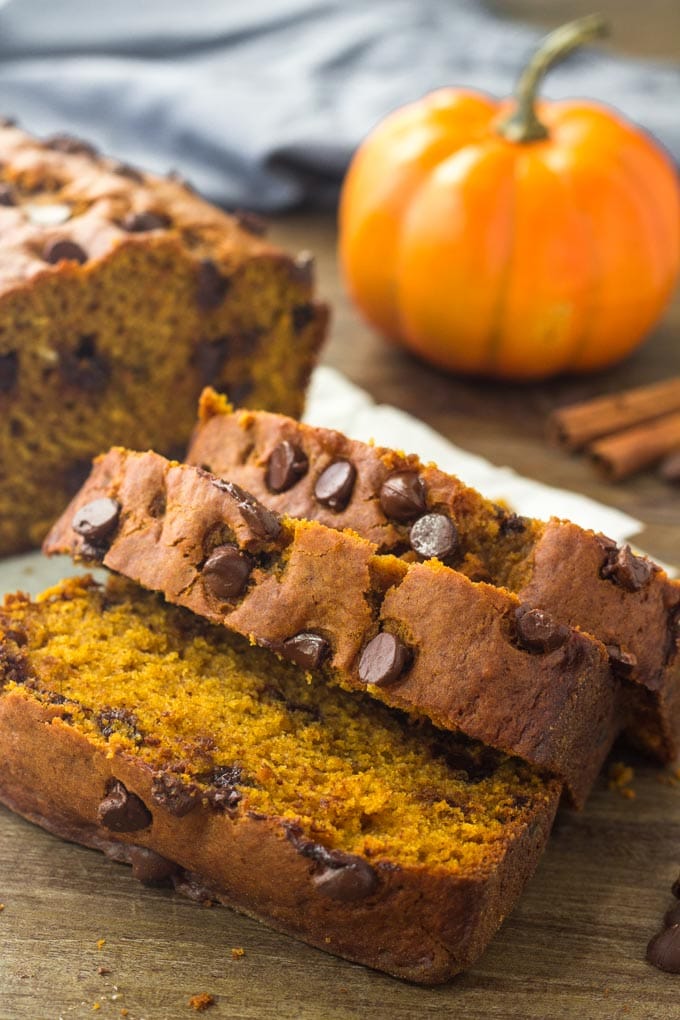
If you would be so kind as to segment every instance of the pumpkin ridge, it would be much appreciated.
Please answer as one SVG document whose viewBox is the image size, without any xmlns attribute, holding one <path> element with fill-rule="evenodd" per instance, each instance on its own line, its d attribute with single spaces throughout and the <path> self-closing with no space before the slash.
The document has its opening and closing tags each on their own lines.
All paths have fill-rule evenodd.
<svg viewBox="0 0 680 1020">
<path fill-rule="evenodd" d="M 514 266 L 516 250 L 517 191 L 519 185 L 518 178 L 518 162 L 525 159 L 525 150 L 519 146 L 515 148 L 512 164 L 511 187 L 509 191 L 510 225 L 508 232 L 508 248 L 503 263 L 503 270 L 500 276 L 497 297 L 489 330 L 488 345 L 483 361 L 489 366 L 489 372 L 495 374 L 502 348 L 503 336 L 503 316 L 507 306 L 511 279 Z"/>
</svg>

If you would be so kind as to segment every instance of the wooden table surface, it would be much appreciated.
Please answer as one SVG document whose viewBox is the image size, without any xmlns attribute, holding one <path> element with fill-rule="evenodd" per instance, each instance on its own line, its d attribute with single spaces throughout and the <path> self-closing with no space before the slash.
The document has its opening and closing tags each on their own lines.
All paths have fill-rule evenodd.
<svg viewBox="0 0 680 1020">
<path fill-rule="evenodd" d="M 680 976 L 665 975 L 644 963 L 645 947 L 671 900 L 669 889 L 680 868 L 680 785 L 670 785 L 655 768 L 621 747 L 614 756 L 635 766 L 634 799 L 626 799 L 601 781 L 583 813 L 561 810 L 547 853 L 520 904 L 480 963 L 470 973 L 437 990 L 416 988 L 325 955 L 221 908 L 204 909 L 167 891 L 147 890 L 131 879 L 129 871 L 90 851 L 65 844 L 0 808 L 0 1020 L 50 1020 L 91 1017 L 114 1018 L 127 1008 L 129 1020 L 168 1020 L 195 1015 L 188 997 L 206 991 L 216 998 L 206 1016 L 267 1020 L 369 1017 L 396 1020 L 435 1016 L 521 1020 L 548 1018 L 654 1020 L 680 1017 Z M 646 523 L 639 543 L 651 553 L 680 567 L 680 494 L 648 474 L 616 487 L 598 481 L 583 461 L 553 452 L 541 439 L 546 415 L 554 405 L 680 373 L 680 298 L 647 345 L 626 363 L 603 376 L 518 387 L 450 379 L 385 345 L 360 322 L 344 298 L 334 262 L 334 225 L 331 218 L 304 214 L 276 223 L 273 236 L 288 246 L 317 252 L 321 290 L 334 303 L 333 335 L 323 358 L 382 401 L 392 403 L 424 419 L 459 445 L 546 482 L 582 492 L 626 510 Z M 645 4 L 610 1 L 596 6 L 617 16 L 616 43 L 625 50 L 678 57 L 680 7 L 675 0 L 650 0 Z M 495 5 L 552 24 L 590 8 L 590 3 L 524 1 Z M 246 955 L 233 960 L 230 949 L 242 946 Z"/>
</svg>

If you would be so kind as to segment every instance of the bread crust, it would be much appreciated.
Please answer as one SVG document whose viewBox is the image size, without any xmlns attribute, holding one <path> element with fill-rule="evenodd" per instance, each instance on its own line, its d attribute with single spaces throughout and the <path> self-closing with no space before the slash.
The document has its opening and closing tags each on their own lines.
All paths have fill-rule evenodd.
<svg viewBox="0 0 680 1020">
<path fill-rule="evenodd" d="M 582 804 L 621 726 L 618 689 L 612 677 L 604 648 L 584 634 L 564 628 L 558 646 L 537 651 L 523 645 L 517 636 L 519 600 L 508 592 L 472 580 L 434 561 L 410 565 L 394 557 L 377 555 L 371 541 L 315 523 L 283 518 L 276 536 L 263 537 L 261 526 L 240 508 L 241 499 L 204 470 L 168 462 L 158 455 L 114 449 L 97 460 L 90 477 L 50 533 L 44 547 L 48 554 L 65 553 L 90 562 L 98 553 L 72 526 L 79 512 L 99 498 L 111 499 L 121 508 L 115 531 L 98 554 L 105 566 L 210 620 L 283 654 L 285 641 L 305 632 L 321 635 L 330 646 L 325 675 L 343 687 L 370 692 L 388 705 L 430 718 L 440 728 L 455 730 L 555 774 L 563 780 L 574 803 Z M 248 588 L 231 601 L 217 599 L 204 579 L 211 546 L 208 539 L 222 543 L 226 534 L 228 543 L 246 552 L 254 564 Z M 363 682 L 360 671 L 361 654 L 378 632 L 393 633 L 408 647 L 411 664 L 387 685 Z M 161 501 L 164 510 L 159 517 L 154 510 Z"/>
</svg>

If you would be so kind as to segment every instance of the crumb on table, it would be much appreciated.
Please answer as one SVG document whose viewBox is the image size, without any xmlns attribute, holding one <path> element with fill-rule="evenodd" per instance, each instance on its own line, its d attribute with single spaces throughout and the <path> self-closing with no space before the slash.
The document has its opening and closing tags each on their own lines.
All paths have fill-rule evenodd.
<svg viewBox="0 0 680 1020">
<path fill-rule="evenodd" d="M 102 950 L 106 943 L 106 939 L 105 938 L 101 938 L 96 941 L 97 948 L 100 952 Z"/>
<path fill-rule="evenodd" d="M 611 764 L 608 770 L 608 785 L 610 790 L 614 790 L 627 799 L 634 799 L 637 795 L 631 784 L 635 777 L 633 768 L 620 761 Z"/>
<path fill-rule="evenodd" d="M 215 1000 L 213 996 L 204 992 L 192 996 L 188 1001 L 188 1005 L 196 1011 L 203 1011 L 215 1004 Z"/>
<path fill-rule="evenodd" d="M 237 959 L 242 958 L 245 954 L 245 949 L 241 947 L 236 947 L 231 949 L 231 955 L 233 959 Z"/>
</svg>

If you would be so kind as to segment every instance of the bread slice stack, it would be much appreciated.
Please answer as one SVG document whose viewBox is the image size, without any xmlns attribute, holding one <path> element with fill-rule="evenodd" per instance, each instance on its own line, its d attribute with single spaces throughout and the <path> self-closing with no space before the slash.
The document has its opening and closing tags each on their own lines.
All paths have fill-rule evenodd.
<svg viewBox="0 0 680 1020">
<path fill-rule="evenodd" d="M 166 879 L 193 896 L 216 899 L 341 956 L 423 984 L 444 981 L 476 959 L 513 905 L 541 855 L 560 796 L 582 805 L 612 742 L 624 726 L 660 756 L 669 755 L 678 740 L 676 638 L 680 588 L 649 561 L 562 521 L 540 524 L 495 506 L 431 465 L 268 413 L 238 412 L 207 391 L 187 465 L 117 448 L 95 461 L 90 477 L 47 537 L 45 551 L 108 567 L 115 576 L 104 589 L 83 579 L 66 582 L 35 601 L 10 597 L 0 618 L 0 731 L 4 755 L 0 799 L 39 824 L 131 864 L 141 880 Z"/>
</svg>

